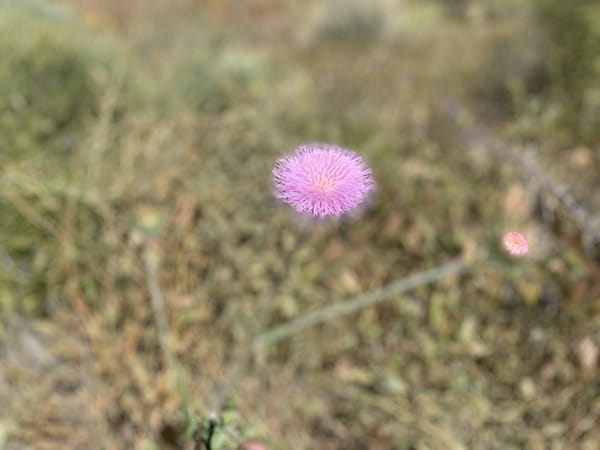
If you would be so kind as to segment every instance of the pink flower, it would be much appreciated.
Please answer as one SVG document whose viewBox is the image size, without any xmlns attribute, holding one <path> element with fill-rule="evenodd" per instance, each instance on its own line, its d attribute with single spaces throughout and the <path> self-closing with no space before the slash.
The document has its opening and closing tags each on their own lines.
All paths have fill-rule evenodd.
<svg viewBox="0 0 600 450">
<path fill-rule="evenodd" d="M 352 210 L 365 201 L 369 193 L 374 189 L 375 185 L 371 172 L 360 156 L 349 150 L 333 145 L 316 143 L 297 147 L 293 155 L 282 157 L 277 161 L 273 170 L 275 193 L 277 198 L 289 204 L 299 213 L 322 218 L 328 216 L 340 216 Z"/>
<path fill-rule="evenodd" d="M 243 445 L 242 450 L 267 450 L 267 447 L 260 443 L 256 442 L 248 442 Z"/>
<path fill-rule="evenodd" d="M 528 242 L 524 235 L 518 232 L 510 231 L 505 234 L 502 238 L 502 246 L 505 251 L 510 255 L 518 258 L 526 256 L 528 253 L 529 247 Z"/>
</svg>

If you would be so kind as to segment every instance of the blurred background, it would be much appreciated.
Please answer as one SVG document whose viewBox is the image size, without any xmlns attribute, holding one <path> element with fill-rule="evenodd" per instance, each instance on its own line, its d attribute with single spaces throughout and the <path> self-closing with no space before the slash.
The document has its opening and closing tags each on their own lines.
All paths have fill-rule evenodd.
<svg viewBox="0 0 600 450">
<path fill-rule="evenodd" d="M 212 450 L 240 449 L 247 440 L 261 441 L 271 449 L 600 449 L 600 250 L 600 3 L 594 0 L 233 0 L 0 0 L 0 449 L 202 449 L 208 413 L 219 414 Z M 360 218 L 319 225 L 301 221 L 272 198 L 271 171 L 275 160 L 303 142 L 332 142 L 358 151 L 373 169 L 378 194 Z M 445 262 L 494 250 L 499 234 L 512 228 L 528 235 L 531 253 L 523 263 L 490 262 L 344 317 L 313 327 L 256 352 L 247 346 L 261 331 Z"/>
</svg>

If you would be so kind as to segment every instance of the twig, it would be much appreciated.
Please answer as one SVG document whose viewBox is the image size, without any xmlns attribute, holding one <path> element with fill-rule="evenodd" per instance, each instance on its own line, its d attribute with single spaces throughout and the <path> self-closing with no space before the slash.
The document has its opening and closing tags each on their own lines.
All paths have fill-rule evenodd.
<svg viewBox="0 0 600 450">
<path fill-rule="evenodd" d="M 308 313 L 280 326 L 274 328 L 258 336 L 253 342 L 253 348 L 265 347 L 308 328 L 352 313 L 364 308 L 384 301 L 395 295 L 403 293 L 415 288 L 426 285 L 446 277 L 464 272 L 470 267 L 473 262 L 461 260 L 457 260 L 427 271 L 421 272 L 396 281 L 379 289 L 367 293 L 345 302 L 337 304 Z"/>
<path fill-rule="evenodd" d="M 219 394 L 216 404 L 204 423 L 197 424 L 188 387 L 182 378 L 177 360 L 172 350 L 165 306 L 165 299 L 158 278 L 158 267 L 159 259 L 155 247 L 156 241 L 150 240 L 145 243 L 144 254 L 147 286 L 149 292 L 162 355 L 165 365 L 172 375 L 175 387 L 184 405 L 184 410 L 188 424 L 192 427 L 191 435 L 194 442 L 194 449 L 199 449 L 202 444 L 206 450 L 212 450 L 212 441 L 217 428 L 220 424 L 220 415 L 225 402 L 249 363 L 252 348 L 245 352 L 234 367 L 228 380 Z M 263 313 L 266 315 L 266 308 Z"/>
<path fill-rule="evenodd" d="M 384 287 L 359 296 L 348 301 L 308 313 L 296 319 L 258 335 L 248 344 L 248 348 L 242 353 L 231 370 L 225 383 L 219 393 L 214 406 L 209 416 L 208 436 L 201 440 L 206 449 L 210 449 L 210 440 L 217 424 L 224 405 L 246 370 L 255 351 L 315 325 L 341 317 L 386 300 L 395 295 L 400 294 L 415 288 L 429 284 L 445 277 L 458 274 L 467 270 L 474 263 L 471 261 L 457 260 L 427 271 L 421 272 L 394 282 Z M 268 302 L 262 309 L 258 322 L 259 329 L 267 318 L 270 310 Z"/>
<path fill-rule="evenodd" d="M 226 381 L 219 392 L 213 408 L 211 410 L 210 417 L 219 418 L 225 404 L 230 396 L 232 391 L 237 385 L 240 378 L 244 373 L 249 365 L 253 355 L 254 341 L 250 341 L 247 347 L 237 360 L 229 373 Z M 257 323 L 257 329 L 255 333 L 256 336 L 266 321 L 270 312 L 270 303 L 268 302 L 262 306 Z"/>
<path fill-rule="evenodd" d="M 145 253 L 145 262 L 147 286 L 150 294 L 151 303 L 158 334 L 160 347 L 164 362 L 169 369 L 175 368 L 175 362 L 171 347 L 167 320 L 166 316 L 164 296 L 160 287 L 157 274 L 158 268 L 158 256 L 152 246 L 152 241 L 146 244 Z"/>
<path fill-rule="evenodd" d="M 24 217 L 29 220 L 32 224 L 40 228 L 60 242 L 60 234 L 57 226 L 38 212 L 23 198 L 16 193 L 8 191 L 3 193 L 2 197 L 6 198 L 7 201 L 11 203 L 14 208 Z"/>
<path fill-rule="evenodd" d="M 600 238 L 600 215 L 594 217 L 583 203 L 572 194 L 569 186 L 556 180 L 540 168 L 533 152 L 522 153 L 512 146 L 493 137 L 490 129 L 483 127 L 474 127 L 469 130 L 463 130 L 465 141 L 472 146 L 477 144 L 488 150 L 502 161 L 509 161 L 520 170 L 522 179 L 534 184 L 535 194 L 539 197 L 546 196 L 557 201 L 565 215 L 574 223 L 581 233 L 581 244 L 586 255 L 593 258 Z"/>
<path fill-rule="evenodd" d="M 183 378 L 182 378 L 178 362 L 172 350 L 165 305 L 165 299 L 158 278 L 158 268 L 159 258 L 155 247 L 156 242 L 150 239 L 145 243 L 144 254 L 147 286 L 149 291 L 154 318 L 157 329 L 162 356 L 165 365 L 171 376 L 177 392 L 182 402 L 187 423 L 190 424 L 195 423 L 194 409 L 189 389 Z"/>
<path fill-rule="evenodd" d="M 552 178 L 540 169 L 534 154 L 530 152 L 525 155 L 523 155 L 511 147 L 497 140 L 489 140 L 490 149 L 502 159 L 508 160 L 515 164 L 521 171 L 523 179 L 528 180 L 534 180 L 538 185 L 538 191 L 547 193 L 556 198 L 568 215 L 582 230 L 586 229 L 590 220 L 590 216 L 584 205 L 575 198 L 570 192 L 569 187 Z"/>
</svg>

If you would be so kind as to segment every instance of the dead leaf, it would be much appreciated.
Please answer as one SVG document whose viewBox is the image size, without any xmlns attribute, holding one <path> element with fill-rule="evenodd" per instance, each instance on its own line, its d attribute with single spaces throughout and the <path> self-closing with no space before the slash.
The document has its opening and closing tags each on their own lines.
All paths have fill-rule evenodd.
<svg viewBox="0 0 600 450">
<path fill-rule="evenodd" d="M 344 270 L 340 277 L 340 282 L 345 291 L 350 294 L 355 294 L 360 292 L 360 285 L 355 274 L 349 270 Z"/>
<path fill-rule="evenodd" d="M 357 366 L 347 359 L 342 359 L 336 363 L 334 370 L 335 377 L 341 381 L 351 383 L 355 383 L 365 385 L 367 385 L 371 383 L 373 377 L 372 372 L 363 368 Z"/>
<path fill-rule="evenodd" d="M 578 168 L 584 168 L 590 165 L 592 161 L 592 153 L 590 149 L 586 147 L 577 147 L 571 151 L 569 157 L 569 161 L 572 166 Z"/>
<path fill-rule="evenodd" d="M 577 354 L 578 358 L 583 370 L 587 373 L 591 373 L 595 372 L 597 365 L 599 353 L 598 345 L 594 341 L 591 337 L 587 336 L 580 341 L 577 347 Z"/>
</svg>

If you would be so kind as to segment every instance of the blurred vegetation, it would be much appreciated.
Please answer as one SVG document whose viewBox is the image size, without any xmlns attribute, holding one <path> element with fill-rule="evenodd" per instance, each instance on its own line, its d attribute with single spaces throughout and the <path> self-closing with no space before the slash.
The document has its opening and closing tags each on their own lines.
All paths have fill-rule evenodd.
<svg viewBox="0 0 600 450">
<path fill-rule="evenodd" d="M 383 1 L 365 2 L 353 0 L 349 1 L 329 0 L 320 4 L 314 11 L 314 37 L 318 40 L 329 40 L 343 43 L 363 45 L 368 45 L 378 42 L 385 34 L 387 22 L 386 11 L 386 6 Z"/>
<path fill-rule="evenodd" d="M 569 3 L 552 0 L 537 0 L 530 2 L 462 2 L 463 19 L 491 28 L 480 37 L 489 42 L 485 55 L 474 61 L 467 72 L 475 78 L 471 83 L 475 95 L 488 101 L 485 106 L 503 115 L 516 116 L 529 112 L 531 102 L 541 102 L 542 108 L 558 114 L 555 125 L 568 128 L 571 135 L 578 135 L 587 143 L 593 143 L 598 137 L 599 86 L 600 28 L 600 8 L 594 0 L 580 0 Z"/>
<path fill-rule="evenodd" d="M 509 158 L 491 151 L 485 132 L 533 159 L 542 173 L 563 181 L 590 212 L 600 208 L 598 178 L 600 15 L 594 1 L 561 2 L 557 0 L 499 1 L 314 1 L 299 10 L 293 3 L 253 0 L 243 7 L 218 1 L 130 2 L 73 0 L 62 2 L 0 0 L 0 402 L 0 448 L 88 448 L 92 440 L 103 448 L 187 448 L 196 425 L 204 423 L 217 394 L 258 331 L 454 258 L 490 250 L 492 263 L 312 330 L 254 355 L 234 387 L 215 438 L 216 450 L 232 449 L 248 438 L 265 440 L 272 448 L 331 449 L 593 448 L 600 438 L 594 424 L 600 420 L 597 377 L 599 306 L 598 267 L 580 247 L 581 231 L 556 201 L 541 205 L 540 183 Z M 270 173 L 278 156 L 307 141 L 333 142 L 358 150 L 374 169 L 378 195 L 359 219 L 317 224 L 295 217 L 272 199 Z M 179 365 L 173 368 L 160 345 L 145 262 L 150 253 L 159 260 L 157 283 L 164 292 L 172 351 Z M 508 228 L 524 230 L 530 239 L 533 257 L 517 265 L 502 259 L 496 248 L 500 234 Z M 256 318 L 266 309 L 266 325 Z"/>
<path fill-rule="evenodd" d="M 7 155 L 12 158 L 29 156 L 36 151 L 51 155 L 71 151 L 80 144 L 84 127 L 98 115 L 102 93 L 110 85 L 120 82 L 123 76 L 119 54 L 102 43 L 79 25 L 74 17 L 58 7 L 45 5 L 25 7 L 29 1 L 18 7 L 16 2 L 1 2 L 0 7 L 0 50 L 3 56 L 0 66 L 0 117 L 2 132 L 0 147 L 4 150 L 1 158 L 6 161 Z"/>
<path fill-rule="evenodd" d="M 600 6 L 597 2 L 588 0 L 577 0 L 568 4 L 557 0 L 537 0 L 536 4 L 540 19 L 548 33 L 552 43 L 551 48 L 546 55 L 547 69 L 553 84 L 553 88 L 559 90 L 563 100 L 573 101 L 577 105 L 583 101 L 586 94 L 592 85 L 598 90 L 598 79 L 600 75 Z"/>
</svg>

